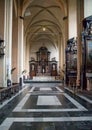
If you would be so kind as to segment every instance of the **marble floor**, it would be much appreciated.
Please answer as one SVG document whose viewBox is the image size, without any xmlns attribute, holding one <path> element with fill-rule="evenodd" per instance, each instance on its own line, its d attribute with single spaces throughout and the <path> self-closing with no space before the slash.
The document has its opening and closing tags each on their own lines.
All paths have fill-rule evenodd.
<svg viewBox="0 0 92 130">
<path fill-rule="evenodd" d="M 32 83 L 30 84 L 26 84 L 21 91 L 11 98 L 0 104 L 0 130 L 20 130 L 18 129 L 25 130 L 92 130 L 92 103 L 91 99 L 89 99 L 84 95 L 76 94 L 76 95 L 71 93 L 68 89 L 64 88 L 62 84 L 60 83 Z"/>
</svg>

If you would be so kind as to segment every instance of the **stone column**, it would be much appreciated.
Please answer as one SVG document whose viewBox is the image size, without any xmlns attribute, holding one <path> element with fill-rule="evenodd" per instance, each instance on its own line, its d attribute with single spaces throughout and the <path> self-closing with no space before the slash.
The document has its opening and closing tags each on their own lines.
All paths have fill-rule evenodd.
<svg viewBox="0 0 92 130">
<path fill-rule="evenodd" d="M 4 1 L 0 1 L 0 39 L 3 40 L 4 40 L 4 8 L 5 4 Z M 5 76 L 4 71 L 4 56 L 3 56 L 1 57 L 0 58 L 0 87 L 3 87 L 4 85 L 4 83 L 3 83 L 5 79 L 5 78 L 4 74 Z M 4 41 L 4 43 L 5 43 L 5 42 Z M 5 50 L 5 49 L 4 48 L 4 50 Z"/>
<path fill-rule="evenodd" d="M 18 77 L 20 77 L 22 73 L 23 69 L 23 21 L 24 20 L 20 19 L 18 21 L 18 31 L 19 29 L 18 36 L 18 69 L 19 67 Z"/>
<path fill-rule="evenodd" d="M 7 86 L 7 79 L 11 80 L 11 76 L 12 62 L 12 15 L 13 9 L 12 11 L 13 5 L 13 0 L 5 0 L 5 15 L 4 30 L 4 34 L 5 46 L 6 46 L 5 50 L 4 65 L 4 86 Z"/>
<path fill-rule="evenodd" d="M 30 47 L 31 49 L 30 44 L 32 43 L 28 44 L 29 43 L 27 39 L 26 42 L 26 52 L 25 59 L 26 57 L 25 66 L 27 70 L 27 75 L 29 75 L 29 70 L 30 72 L 29 68 L 30 69 L 29 65 L 30 55 Z"/>
<path fill-rule="evenodd" d="M 61 36 L 59 35 L 58 41 L 58 45 L 59 57 L 59 68 L 60 66 L 59 70 L 61 67 L 62 60 L 61 57 L 61 47 L 62 41 L 61 40 Z"/>
<path fill-rule="evenodd" d="M 79 85 L 81 88 L 80 84 L 81 86 L 80 82 L 81 84 L 81 73 L 82 59 L 82 27 L 83 29 L 82 25 L 82 21 L 84 17 L 84 9 L 83 0 L 77 0 L 77 40 L 76 38 L 77 42 L 77 78 L 76 85 L 79 89 Z"/>
<path fill-rule="evenodd" d="M 80 72 L 81 60 L 81 45 L 79 37 L 77 39 L 77 75 L 76 86 L 79 87 L 80 85 Z"/>
<path fill-rule="evenodd" d="M 61 57 L 60 55 L 61 61 L 61 67 L 60 72 L 61 70 L 61 75 L 63 78 L 64 74 L 64 66 L 63 68 L 64 62 L 64 57 L 65 59 L 64 54 L 65 56 L 64 52 L 65 54 L 64 50 L 65 51 L 64 45 L 63 38 L 61 38 Z"/>
<path fill-rule="evenodd" d="M 24 46 L 24 41 L 23 43 L 24 39 L 23 36 L 24 38 L 24 30 L 23 26 L 24 28 L 23 24 L 23 20 L 24 20 L 22 16 L 21 15 L 22 13 L 21 14 L 21 9 L 22 8 L 18 7 L 18 17 L 19 15 L 18 20 L 18 81 L 22 75 L 22 71 L 24 70 L 24 61 L 23 63 L 24 59 L 23 60 L 24 56 L 23 50 Z M 21 17 L 20 17 L 20 16 L 21 16 Z"/>
</svg>

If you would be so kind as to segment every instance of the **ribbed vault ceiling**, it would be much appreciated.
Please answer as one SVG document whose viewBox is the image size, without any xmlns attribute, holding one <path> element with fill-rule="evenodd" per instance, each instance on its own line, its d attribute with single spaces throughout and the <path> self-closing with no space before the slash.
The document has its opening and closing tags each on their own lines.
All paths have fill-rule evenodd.
<svg viewBox="0 0 92 130">
<path fill-rule="evenodd" d="M 29 41 L 33 43 L 33 42 L 35 43 L 37 41 L 42 41 L 42 42 L 46 40 L 47 42 L 47 40 L 55 44 L 55 41 L 58 41 L 58 37 L 63 35 L 64 29 L 65 29 L 64 22 L 63 18 L 66 16 L 66 6 L 67 0 L 24 0 L 22 4 L 23 4 L 23 9 L 24 15 L 23 13 L 24 19 L 24 32 L 26 39 L 27 42 L 29 42 Z M 45 28 L 45 31 L 42 29 Z"/>
</svg>

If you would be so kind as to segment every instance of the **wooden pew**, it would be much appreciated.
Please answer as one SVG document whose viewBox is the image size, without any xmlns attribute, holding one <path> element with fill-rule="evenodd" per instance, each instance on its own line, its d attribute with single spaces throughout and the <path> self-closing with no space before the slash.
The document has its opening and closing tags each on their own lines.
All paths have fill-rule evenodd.
<svg viewBox="0 0 92 130">
<path fill-rule="evenodd" d="M 19 92 L 20 88 L 19 84 L 15 84 L 17 85 L 13 85 L 9 87 L 1 87 L 0 92 L 0 103 L 2 104 L 4 100 L 5 100 L 12 97 L 15 93 Z"/>
</svg>

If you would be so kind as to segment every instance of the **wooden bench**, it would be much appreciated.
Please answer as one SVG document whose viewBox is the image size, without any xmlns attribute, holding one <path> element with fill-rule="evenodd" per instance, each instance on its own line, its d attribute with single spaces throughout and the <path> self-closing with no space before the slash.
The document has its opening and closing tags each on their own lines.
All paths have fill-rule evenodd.
<svg viewBox="0 0 92 130">
<path fill-rule="evenodd" d="M 9 87 L 0 87 L 1 88 L 0 91 L 0 103 L 2 104 L 4 100 L 12 97 L 12 95 L 13 95 L 18 92 L 19 92 L 20 88 L 19 84 L 15 84 L 17 85 L 13 85 Z"/>
</svg>

